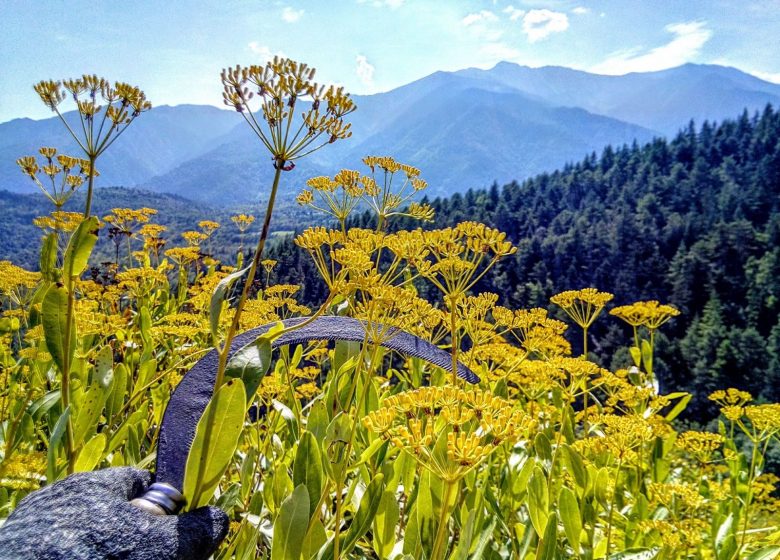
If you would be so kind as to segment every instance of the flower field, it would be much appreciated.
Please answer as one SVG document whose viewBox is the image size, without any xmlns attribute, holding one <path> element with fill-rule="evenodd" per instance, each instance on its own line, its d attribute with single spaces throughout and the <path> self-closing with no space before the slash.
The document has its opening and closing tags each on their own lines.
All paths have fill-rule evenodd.
<svg viewBox="0 0 780 560">
<path fill-rule="evenodd" d="M 656 334 L 680 313 L 674 306 L 649 300 L 612 308 L 612 295 L 589 287 L 553 295 L 548 309 L 512 309 L 499 305 L 499 295 L 472 290 L 492 267 L 518 250 L 499 230 L 468 220 L 448 229 L 391 229 L 398 217 L 436 223 L 433 210 L 414 196 L 426 188 L 423 171 L 389 157 L 366 156 L 363 168 L 309 179 L 297 202 L 327 215 L 332 227 L 310 227 L 295 237 L 296 246 L 310 256 L 329 295 L 316 310 L 295 299 L 300 286 L 276 283 L 277 263 L 264 257 L 277 189 L 297 160 L 350 136 L 348 117 L 357 107 L 342 89 L 314 84 L 314 70 L 284 58 L 264 65 L 223 71 L 224 101 L 245 118 L 276 171 L 265 213 L 236 215 L 229 224 L 206 220 L 177 240 L 166 238 L 165 217 L 148 208 L 118 208 L 106 216 L 93 216 L 89 203 L 103 152 L 151 105 L 139 89 L 90 76 L 35 86 L 40 98 L 59 115 L 60 103 L 75 102 L 84 128 L 69 129 L 85 152 L 74 157 L 45 146 L 36 157 L 20 154 L 19 166 L 53 203 L 52 214 L 36 219 L 43 235 L 39 271 L 27 271 L 8 261 L 0 261 L 0 518 L 7 516 L 25 495 L 70 473 L 124 465 L 153 469 L 165 406 L 184 374 L 212 348 L 219 354 L 213 397 L 201 420 L 187 461 L 183 491 L 190 507 L 213 503 L 230 514 L 231 530 L 216 558 L 327 559 L 556 559 L 772 559 L 780 553 L 780 507 L 776 476 L 763 468 L 767 448 L 780 437 L 780 404 L 755 402 L 750 394 L 727 386 L 708 395 L 721 409 L 717 432 L 689 430 L 679 419 L 692 395 L 660 391 L 653 367 Z M 365 324 L 364 341 L 308 342 L 271 351 L 272 340 L 296 328 L 280 324 L 280 320 L 348 316 Z M 599 364 L 608 360 L 588 352 L 589 328 L 597 321 L 614 321 L 625 329 L 632 367 L 612 372 Z M 400 329 L 448 352 L 448 370 L 382 347 Z M 210 239 L 218 228 L 237 228 L 246 246 L 228 263 L 214 259 Z M 229 351 L 237 334 L 268 323 L 276 326 L 237 353 Z M 89 258 L 99 236 L 114 241 L 114 260 L 98 264 Z M 80 187 L 88 190 L 84 213 L 63 212 L 62 205 Z M 349 217 L 369 210 L 375 227 L 350 228 Z M 474 385 L 454 375 L 463 365 L 480 378 Z M 572 355 L 568 334 L 583 340 L 584 356 Z M 436 289 L 431 301 L 418 295 L 422 284 Z M 562 310 L 569 323 L 552 318 L 552 309 Z"/>
</svg>

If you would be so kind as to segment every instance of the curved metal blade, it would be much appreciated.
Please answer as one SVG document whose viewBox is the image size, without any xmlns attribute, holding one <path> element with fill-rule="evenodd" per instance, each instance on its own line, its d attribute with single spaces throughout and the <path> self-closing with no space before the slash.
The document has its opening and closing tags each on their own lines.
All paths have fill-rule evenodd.
<svg viewBox="0 0 780 560">
<path fill-rule="evenodd" d="M 182 489 L 186 463 L 198 422 L 212 396 L 218 365 L 218 352 L 212 349 L 186 373 L 173 393 L 164 414 L 158 443 L 156 481 L 169 484 L 178 489 Z M 306 325 L 277 337 L 272 343 L 272 348 L 303 343 L 318 340 L 363 342 L 366 337 L 365 323 L 349 317 L 319 317 Z M 451 354 L 417 337 L 397 328 L 389 328 L 389 336 L 380 342 L 381 346 L 411 356 L 419 358 L 449 371 L 452 367 Z M 230 348 L 230 356 L 271 329 L 275 324 L 269 324 L 248 331 L 234 338 Z M 473 385 L 479 382 L 479 377 L 462 364 L 458 364 L 457 375 Z M 292 327 L 307 320 L 297 318 L 283 321 L 284 327 Z"/>
</svg>

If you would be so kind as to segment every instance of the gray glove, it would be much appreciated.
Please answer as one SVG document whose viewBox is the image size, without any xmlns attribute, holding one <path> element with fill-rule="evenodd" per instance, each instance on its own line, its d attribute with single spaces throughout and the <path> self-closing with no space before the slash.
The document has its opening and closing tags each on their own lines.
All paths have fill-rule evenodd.
<svg viewBox="0 0 780 560">
<path fill-rule="evenodd" d="M 128 467 L 123 467 L 72 475 L 61 481 L 35 492 L 24 499 L 0 529 L 0 560 L 74 559 L 79 560 L 145 560 L 206 559 L 213 553 L 227 533 L 228 519 L 227 514 L 216 508 L 206 506 L 178 516 L 154 516 L 131 505 L 128 501 L 142 494 L 151 481 L 150 472 Z"/>
</svg>

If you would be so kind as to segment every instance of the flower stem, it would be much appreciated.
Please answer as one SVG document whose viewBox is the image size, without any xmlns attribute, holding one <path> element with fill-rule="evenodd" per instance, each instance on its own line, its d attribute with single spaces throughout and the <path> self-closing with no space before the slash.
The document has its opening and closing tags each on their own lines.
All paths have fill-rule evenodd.
<svg viewBox="0 0 780 560">
<path fill-rule="evenodd" d="M 276 169 L 260 237 L 245 282 L 241 295 L 237 303 L 235 313 L 227 333 L 223 347 L 220 352 L 218 369 L 215 384 L 215 389 L 222 385 L 223 381 L 231 344 L 240 326 L 240 318 L 250 290 L 256 275 L 257 270 L 262 257 L 269 232 L 271 219 L 282 171 L 281 166 Z"/>
<path fill-rule="evenodd" d="M 92 198 L 93 194 L 93 189 L 95 173 L 95 166 L 96 156 L 89 156 L 90 167 L 89 171 L 88 186 L 86 198 L 85 208 L 83 217 L 86 219 L 90 217 L 91 213 Z"/>
<path fill-rule="evenodd" d="M 452 500 L 453 494 L 457 489 L 458 481 L 445 481 L 439 518 L 439 522 L 431 556 L 431 560 L 441 560 L 446 552 L 447 547 L 444 543 L 449 523 L 449 502 Z"/>
</svg>

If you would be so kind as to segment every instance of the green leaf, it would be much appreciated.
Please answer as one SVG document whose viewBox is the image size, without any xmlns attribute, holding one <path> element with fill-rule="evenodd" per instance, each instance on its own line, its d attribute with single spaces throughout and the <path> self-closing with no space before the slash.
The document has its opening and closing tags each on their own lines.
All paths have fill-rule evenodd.
<svg viewBox="0 0 780 560">
<path fill-rule="evenodd" d="M 605 467 L 601 467 L 597 472 L 594 484 L 594 494 L 597 500 L 606 510 L 609 506 L 608 499 L 608 490 L 610 479 L 609 470 Z"/>
<path fill-rule="evenodd" d="M 243 427 L 246 405 L 244 384 L 236 378 L 225 383 L 217 392 L 207 407 L 198 423 L 195 435 L 187 460 L 184 479 L 183 492 L 191 508 L 195 508 L 208 504 L 222 476 L 229 465 L 237 446 Z"/>
<path fill-rule="evenodd" d="M 555 560 L 556 554 L 557 520 L 557 515 L 554 511 L 547 520 L 543 536 L 539 544 L 536 560 Z"/>
<path fill-rule="evenodd" d="M 87 266 L 90 255 L 98 238 L 99 222 L 97 217 L 93 216 L 81 222 L 71 236 L 65 252 L 63 269 L 64 279 L 68 288 L 73 280 L 81 275 Z"/>
<path fill-rule="evenodd" d="M 84 472 L 94 470 L 102 458 L 107 441 L 106 436 L 102 433 L 96 435 L 86 443 L 79 454 L 75 464 L 75 472 Z"/>
<path fill-rule="evenodd" d="M 737 551 L 737 543 L 735 531 L 734 514 L 730 513 L 718 528 L 715 538 L 715 549 L 717 560 L 731 560 L 735 555 Z"/>
<path fill-rule="evenodd" d="M 641 351 L 639 347 L 633 346 L 630 348 L 630 352 L 633 362 L 638 368 L 641 364 Z"/>
<path fill-rule="evenodd" d="M 71 317 L 71 325 L 70 345 L 66 357 L 65 342 L 65 335 L 67 323 L 68 291 L 63 284 L 57 283 L 50 286 L 43 299 L 42 310 L 42 319 L 45 341 L 51 355 L 60 372 L 64 371 L 64 364 L 71 361 L 75 348 L 75 321 Z"/>
<path fill-rule="evenodd" d="M 546 479 L 541 469 L 537 466 L 534 470 L 528 484 L 528 507 L 530 516 L 535 530 L 540 537 L 543 535 L 548 522 L 548 493 Z"/>
<path fill-rule="evenodd" d="M 98 421 L 104 406 L 107 395 L 98 385 L 92 385 L 83 395 L 77 404 L 74 397 L 74 407 L 76 410 L 74 417 L 73 426 L 74 448 L 87 439 L 97 427 Z"/>
<path fill-rule="evenodd" d="M 368 532 L 371 527 L 382 500 L 384 493 L 384 478 L 382 474 L 377 474 L 367 487 L 365 492 L 362 497 L 358 510 L 346 534 L 345 542 L 341 550 L 344 556 L 348 555 L 352 550 L 360 538 L 361 538 Z"/>
<path fill-rule="evenodd" d="M 570 545 L 578 556 L 580 552 L 580 536 L 582 528 L 581 514 L 577 499 L 573 491 L 566 487 L 562 487 L 559 496 L 559 509 L 565 533 Z"/>
<path fill-rule="evenodd" d="M 681 397 L 680 399 L 674 407 L 665 417 L 666 421 L 670 422 L 676 418 L 679 414 L 683 412 L 691 400 L 693 395 L 689 393 L 675 393 L 673 394 L 667 395 L 668 398 L 673 399 L 678 396 Z"/>
<path fill-rule="evenodd" d="M 94 380 L 104 391 L 110 390 L 113 380 L 113 352 L 110 346 L 103 346 L 96 356 L 96 360 Z"/>
<path fill-rule="evenodd" d="M 303 560 L 308 560 L 316 556 L 317 553 L 327 541 L 327 537 L 325 529 L 322 523 L 319 519 L 313 519 L 309 530 L 304 540 L 302 548 L 302 556 Z M 253 554 L 252 559 L 256 558 Z"/>
<path fill-rule="evenodd" d="M 41 250 L 39 264 L 42 276 L 47 282 L 54 282 L 58 280 L 56 268 L 57 264 L 58 248 L 58 235 L 55 231 L 44 237 Z"/>
<path fill-rule="evenodd" d="M 304 431 L 301 437 L 298 447 L 293 467 L 293 482 L 295 486 L 304 485 L 307 489 L 310 502 L 309 517 L 313 515 L 320 501 L 322 494 L 324 475 L 320 450 L 316 439 L 311 432 Z"/>
<path fill-rule="evenodd" d="M 107 399 L 106 406 L 107 417 L 111 417 L 119 412 L 124 404 L 124 400 L 127 395 L 127 383 L 128 373 L 125 365 L 121 363 L 117 363 L 113 370 L 113 379 L 111 391 Z"/>
<path fill-rule="evenodd" d="M 581 457 L 577 452 L 568 445 L 564 445 L 563 448 L 565 452 L 565 464 L 573 476 L 578 487 L 584 489 L 587 487 L 589 478 L 588 475 L 587 470 Z"/>
<path fill-rule="evenodd" d="M 307 533 L 309 518 L 309 495 L 304 485 L 298 485 L 290 496 L 282 503 L 279 513 L 273 525 L 273 540 L 271 550 L 271 560 L 300 560 L 304 540 Z"/>
<path fill-rule="evenodd" d="M 400 516 L 400 509 L 398 500 L 393 490 L 387 490 L 383 493 L 381 502 L 374 519 L 373 536 L 373 548 L 379 558 L 389 558 L 396 542 L 395 532 Z"/>
<path fill-rule="evenodd" d="M 264 376 L 268 373 L 271 363 L 272 349 L 270 340 L 264 336 L 259 338 L 235 352 L 227 364 L 225 373 L 227 377 L 241 379 L 245 387 L 247 404 L 251 402 Z"/>
<path fill-rule="evenodd" d="M 653 373 L 653 350 L 648 340 L 643 339 L 641 342 L 641 356 L 646 372 Z"/>
<path fill-rule="evenodd" d="M 250 267 L 246 267 L 231 274 L 222 279 L 217 285 L 212 294 L 209 310 L 210 327 L 215 346 L 219 338 L 219 323 L 224 303 L 233 284 L 248 272 Z"/>
<path fill-rule="evenodd" d="M 64 411 L 57 421 L 52 432 L 47 453 L 47 482 L 52 483 L 58 479 L 57 459 L 59 446 L 63 439 L 67 428 L 67 423 L 70 416 L 71 410 L 69 405 Z"/>
<path fill-rule="evenodd" d="M 59 389 L 48 393 L 31 404 L 27 412 L 36 421 L 40 420 L 45 414 L 59 402 L 61 398 L 61 393 Z"/>
<path fill-rule="evenodd" d="M 745 560 L 773 560 L 780 555 L 780 546 L 769 546 L 755 551 L 748 556 Z"/>
</svg>

